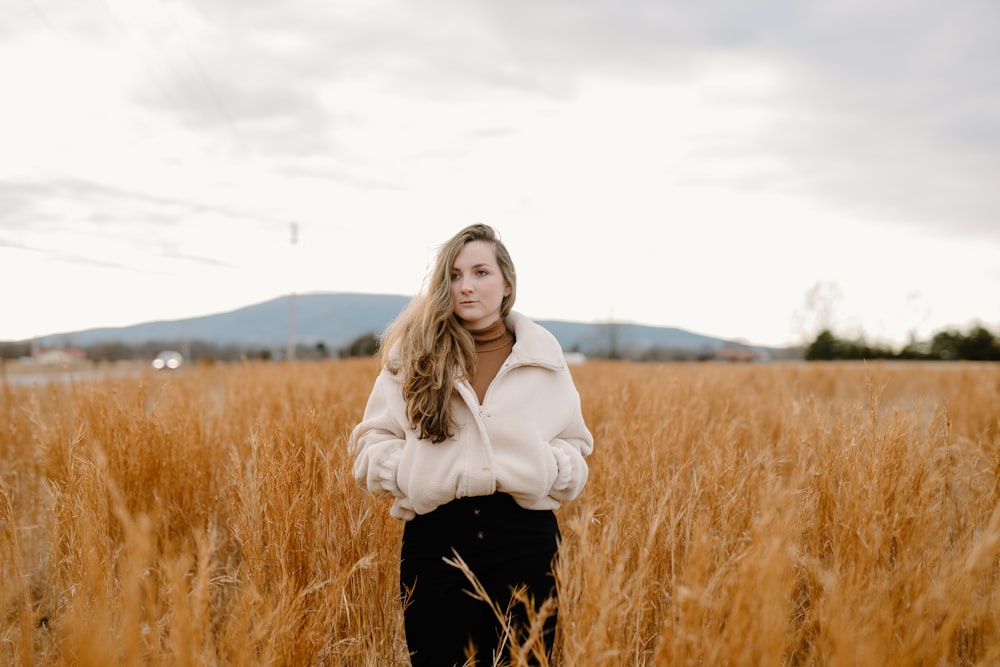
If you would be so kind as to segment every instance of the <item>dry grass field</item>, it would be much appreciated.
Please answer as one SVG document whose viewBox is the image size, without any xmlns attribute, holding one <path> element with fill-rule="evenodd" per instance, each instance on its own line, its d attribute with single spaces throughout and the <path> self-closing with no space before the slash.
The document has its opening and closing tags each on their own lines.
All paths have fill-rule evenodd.
<svg viewBox="0 0 1000 667">
<path fill-rule="evenodd" d="M 596 443 L 589 484 L 580 498 L 559 510 L 565 541 L 558 571 L 560 614 L 556 664 L 577 667 L 643 665 L 1000 665 L 1000 364 L 643 364 L 588 362 L 573 369 Z M 100 665 L 310 665 L 406 665 L 397 590 L 397 562 L 401 525 L 354 485 L 344 441 L 360 415 L 376 370 L 372 360 L 291 365 L 254 363 L 183 368 L 181 372 L 0 386 L 0 665 Z"/>
</svg>

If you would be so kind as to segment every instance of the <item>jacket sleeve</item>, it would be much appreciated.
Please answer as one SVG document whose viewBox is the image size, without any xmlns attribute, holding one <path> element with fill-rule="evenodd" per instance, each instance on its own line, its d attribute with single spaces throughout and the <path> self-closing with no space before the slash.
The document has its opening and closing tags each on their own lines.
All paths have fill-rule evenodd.
<svg viewBox="0 0 1000 667">
<path fill-rule="evenodd" d="M 570 424 L 550 443 L 557 463 L 557 476 L 548 495 L 558 501 L 570 501 L 576 498 L 582 490 L 588 478 L 589 470 L 585 457 L 593 452 L 593 437 L 586 425 L 583 418 L 578 394 L 574 386 L 570 387 L 575 404 Z"/>
<path fill-rule="evenodd" d="M 349 452 L 354 456 L 353 473 L 358 484 L 379 497 L 403 497 L 397 483 L 397 472 L 405 439 L 405 433 L 393 411 L 394 404 L 398 405 L 402 400 L 400 395 L 395 402 L 391 392 L 399 392 L 398 386 L 391 379 L 387 371 L 383 370 L 376 380 L 368 400 L 362 420 L 353 430 L 348 441 Z"/>
</svg>

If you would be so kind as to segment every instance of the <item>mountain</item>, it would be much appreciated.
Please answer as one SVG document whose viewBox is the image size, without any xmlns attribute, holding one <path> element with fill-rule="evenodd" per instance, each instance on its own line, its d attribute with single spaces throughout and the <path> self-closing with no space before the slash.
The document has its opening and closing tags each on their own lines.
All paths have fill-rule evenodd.
<svg viewBox="0 0 1000 667">
<path fill-rule="evenodd" d="M 294 324 L 295 338 L 299 343 L 308 344 L 321 341 L 338 348 L 368 332 L 380 332 L 402 309 L 409 301 L 408 296 L 343 293 L 312 293 L 281 297 L 226 312 L 180 320 L 157 321 L 122 327 L 100 328 L 43 336 L 38 339 L 43 346 L 71 343 L 76 346 L 88 346 L 99 343 L 116 341 L 131 345 L 154 341 L 202 341 L 217 345 L 234 345 L 262 348 L 282 348 L 287 344 L 294 305 Z"/>
<path fill-rule="evenodd" d="M 286 346 L 292 320 L 296 342 L 307 345 L 322 342 L 331 349 L 342 347 L 368 333 L 380 333 L 409 302 L 410 296 L 349 293 L 309 293 L 292 296 L 287 295 L 227 312 L 180 320 L 156 321 L 124 327 L 100 328 L 42 336 L 37 341 L 44 347 L 67 345 L 86 347 L 104 342 L 119 342 L 132 345 L 154 341 L 170 344 L 182 341 L 202 341 L 220 346 L 233 345 L 250 348 L 282 349 Z M 672 327 L 657 327 L 621 322 L 601 322 L 587 323 L 537 319 L 538 323 L 549 329 L 565 349 L 590 354 L 604 354 L 613 348 L 624 356 L 632 356 L 654 349 L 694 352 L 708 352 L 735 347 L 770 353 L 778 350 L 703 335 Z"/>
</svg>

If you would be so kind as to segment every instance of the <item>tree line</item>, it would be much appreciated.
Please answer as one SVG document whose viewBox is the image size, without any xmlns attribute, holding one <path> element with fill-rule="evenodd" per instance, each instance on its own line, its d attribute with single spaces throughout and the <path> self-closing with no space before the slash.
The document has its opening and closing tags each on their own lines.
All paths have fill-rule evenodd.
<svg viewBox="0 0 1000 667">
<path fill-rule="evenodd" d="M 185 360 L 199 362 L 254 360 L 277 360 L 282 358 L 286 351 L 262 346 L 252 346 L 229 344 L 221 345 L 199 340 L 189 341 L 166 340 L 129 344 L 118 341 L 110 341 L 79 347 L 87 361 L 106 362 L 150 360 L 163 350 L 175 350 L 184 352 Z M 309 344 L 295 345 L 295 358 L 299 360 L 317 360 L 330 358 L 373 355 L 376 349 L 377 340 L 374 334 L 366 334 L 342 347 L 332 347 L 321 341 Z M 30 357 L 32 353 L 31 341 L 0 342 L 0 360 L 12 360 Z"/>
<path fill-rule="evenodd" d="M 893 359 L 900 360 L 955 360 L 1000 361 L 1000 338 L 982 326 L 976 326 L 966 332 L 952 329 L 939 332 L 928 341 L 913 340 L 898 351 L 886 345 L 868 343 L 863 338 L 849 339 L 838 337 L 830 329 L 823 329 L 804 350 L 803 357 L 807 360 Z M 265 347 L 253 348 L 237 345 L 219 345 L 201 341 L 154 341 L 134 345 L 118 342 L 106 342 L 82 347 L 86 359 L 95 362 L 106 362 L 151 359 L 158 353 L 166 349 L 185 350 L 189 361 L 237 361 L 245 359 L 274 360 L 281 359 L 285 350 L 275 351 Z M 378 337 L 373 333 L 366 333 L 341 347 L 328 346 L 323 342 L 295 346 L 297 360 L 313 360 L 374 355 L 378 348 Z M 711 354 L 663 350 L 655 350 L 642 356 L 638 361 L 690 361 L 711 358 Z M 0 342 L 0 361 L 29 357 L 32 351 L 30 341 Z"/>
<path fill-rule="evenodd" d="M 827 328 L 821 331 L 805 351 L 805 360 L 868 359 L 1000 361 L 1000 338 L 982 326 L 976 326 L 965 332 L 951 329 L 938 332 L 928 341 L 912 340 L 898 351 L 888 346 L 868 343 L 862 338 L 853 340 L 840 338 Z"/>
</svg>

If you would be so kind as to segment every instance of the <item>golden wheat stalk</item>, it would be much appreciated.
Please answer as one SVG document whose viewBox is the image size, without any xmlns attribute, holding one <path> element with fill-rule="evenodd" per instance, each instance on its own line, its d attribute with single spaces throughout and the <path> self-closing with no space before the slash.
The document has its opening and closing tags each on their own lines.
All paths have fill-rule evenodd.
<svg viewBox="0 0 1000 667">
<path fill-rule="evenodd" d="M 578 667 L 675 664 L 882 665 L 1000 664 L 1000 365 L 903 363 L 649 364 L 590 362 L 573 368 L 588 423 L 596 437 L 590 480 L 581 497 L 558 510 L 564 536 L 557 565 L 558 627 L 552 664 Z M 354 484 L 345 440 L 362 411 L 377 368 L 373 359 L 315 363 L 190 366 L 179 373 L 25 385 L 3 384 L 0 402 L 0 664 L 44 666 L 407 665 L 398 577 L 401 524 Z M 504 661 L 543 663 L 539 633 L 552 603 L 530 618 L 526 638 L 508 633 Z"/>
</svg>

